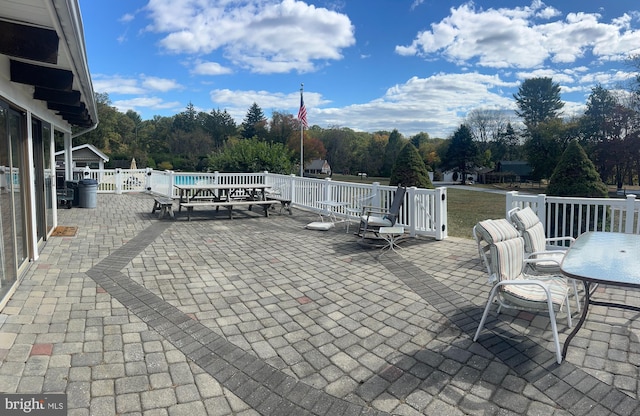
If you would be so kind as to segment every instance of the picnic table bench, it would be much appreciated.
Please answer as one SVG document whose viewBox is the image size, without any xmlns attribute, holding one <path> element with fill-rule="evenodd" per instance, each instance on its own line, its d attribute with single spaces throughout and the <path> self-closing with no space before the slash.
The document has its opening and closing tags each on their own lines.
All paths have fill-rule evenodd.
<svg viewBox="0 0 640 416">
<path fill-rule="evenodd" d="M 268 217 L 268 209 L 278 201 L 268 200 L 265 196 L 266 190 L 271 186 L 264 184 L 257 184 L 213 184 L 173 185 L 178 189 L 180 194 L 179 203 L 179 212 L 184 207 L 187 211 L 187 219 L 190 220 L 191 214 L 195 207 L 215 207 L 217 211 L 221 207 L 227 208 L 229 213 L 229 218 L 233 220 L 233 208 L 239 206 L 248 206 L 249 210 L 255 205 L 263 207 L 265 216 Z"/>
<path fill-rule="evenodd" d="M 191 213 L 194 207 L 215 207 L 216 209 L 223 207 L 228 209 L 229 219 L 234 219 L 232 214 L 234 206 L 247 206 L 251 211 L 251 207 L 259 205 L 263 207 L 265 217 L 268 217 L 268 211 L 271 206 L 278 202 L 271 200 L 250 200 L 232 199 L 228 201 L 202 201 L 204 200 L 185 202 L 181 202 L 179 206 L 187 209 L 187 220 L 190 221 Z"/>
<path fill-rule="evenodd" d="M 154 199 L 154 206 L 153 204 L 152 215 L 159 209 L 159 218 L 163 218 L 167 214 L 172 218 L 174 218 L 173 205 L 173 199 L 167 197 L 155 196 Z"/>
</svg>

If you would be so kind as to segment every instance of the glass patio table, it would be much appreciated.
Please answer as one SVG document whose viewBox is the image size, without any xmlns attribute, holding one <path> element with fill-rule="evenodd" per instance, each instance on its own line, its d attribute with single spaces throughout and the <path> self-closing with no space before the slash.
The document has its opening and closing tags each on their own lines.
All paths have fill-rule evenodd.
<svg viewBox="0 0 640 416">
<path fill-rule="evenodd" d="M 590 305 L 595 305 L 620 308 L 640 312 L 640 307 L 621 303 L 616 303 L 593 300 L 592 297 L 595 286 L 599 284 L 627 288 L 640 289 L 640 235 L 609 232 L 588 232 L 579 236 L 574 243 L 568 250 L 560 266 L 561 270 L 566 276 L 582 281 L 585 289 L 585 302 L 579 322 L 566 339 L 562 353 L 564 359 L 571 341 L 580 329 L 585 321 Z"/>
</svg>

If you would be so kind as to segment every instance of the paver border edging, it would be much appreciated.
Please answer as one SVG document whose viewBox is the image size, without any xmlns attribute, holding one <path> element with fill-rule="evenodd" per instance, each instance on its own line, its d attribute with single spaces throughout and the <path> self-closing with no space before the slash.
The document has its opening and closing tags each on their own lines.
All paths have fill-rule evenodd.
<svg viewBox="0 0 640 416">
<path fill-rule="evenodd" d="M 290 376 L 268 364 L 251 353 L 244 351 L 145 288 L 124 275 L 121 270 L 174 223 L 157 222 L 148 227 L 86 272 L 96 283 L 148 325 L 155 330 L 210 375 L 254 409 L 264 415 L 343 415 L 382 416 L 388 413 L 350 402 L 330 395 Z"/>
<path fill-rule="evenodd" d="M 560 407 L 575 415 L 584 415 L 593 412 L 604 411 L 619 415 L 637 414 L 640 410 L 640 403 L 628 395 L 605 383 L 565 360 L 559 366 L 555 360 L 555 354 L 530 340 L 521 343 L 500 334 L 509 334 L 509 326 L 494 316 L 487 320 L 489 335 L 483 335 L 478 342 L 491 353 L 513 369 L 515 373 L 536 387 Z M 437 309 L 455 325 L 471 337 L 479 323 L 483 311 L 465 298 L 399 255 L 381 256 L 380 263 L 422 298 Z"/>
</svg>

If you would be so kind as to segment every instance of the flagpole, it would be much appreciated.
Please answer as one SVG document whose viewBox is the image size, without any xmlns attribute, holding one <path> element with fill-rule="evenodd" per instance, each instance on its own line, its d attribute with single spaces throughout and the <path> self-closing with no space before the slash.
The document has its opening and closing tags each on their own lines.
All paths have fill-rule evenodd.
<svg viewBox="0 0 640 416">
<path fill-rule="evenodd" d="M 303 143 L 303 138 L 304 124 L 301 119 L 300 126 L 300 176 L 302 179 L 304 170 Z M 301 104 L 303 101 L 303 88 L 304 84 L 302 82 L 301 84 L 300 92 L 301 96 Z"/>
</svg>

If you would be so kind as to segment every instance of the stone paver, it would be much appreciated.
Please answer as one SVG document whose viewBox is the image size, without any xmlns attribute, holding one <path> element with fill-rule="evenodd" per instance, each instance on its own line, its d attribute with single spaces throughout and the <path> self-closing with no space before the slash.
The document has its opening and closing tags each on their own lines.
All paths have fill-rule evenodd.
<svg viewBox="0 0 640 416">
<path fill-rule="evenodd" d="M 504 312 L 497 318 L 493 313 L 478 342 L 472 340 L 489 288 L 473 241 L 455 238 L 439 241 L 423 238 L 402 242 L 402 250 L 379 257 L 377 251 L 357 245 L 354 237 L 339 227 L 327 232 L 306 231 L 303 226 L 314 219 L 313 214 L 294 209 L 294 215 L 240 213 L 232 220 L 203 213 L 192 220 L 159 220 L 150 214 L 153 199 L 146 194 L 99 195 L 97 209 L 59 210 L 59 224 L 79 226 L 77 238 L 50 237 L 41 256 L 26 273 L 24 280 L 0 315 L 0 392 L 67 392 L 69 414 L 257 415 L 496 414 L 631 414 L 638 413 L 640 326 L 633 313 L 594 307 L 562 365 L 556 365 L 548 319 L 533 314 Z M 598 295 L 640 303 L 635 293 L 602 288 Z M 568 332 L 565 321 L 558 319 L 562 343 Z"/>
</svg>

